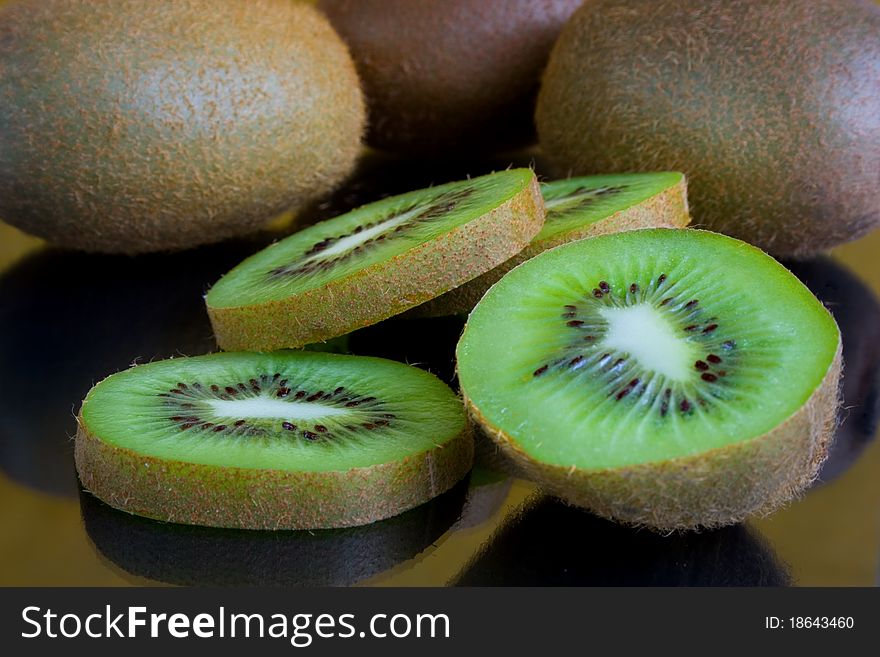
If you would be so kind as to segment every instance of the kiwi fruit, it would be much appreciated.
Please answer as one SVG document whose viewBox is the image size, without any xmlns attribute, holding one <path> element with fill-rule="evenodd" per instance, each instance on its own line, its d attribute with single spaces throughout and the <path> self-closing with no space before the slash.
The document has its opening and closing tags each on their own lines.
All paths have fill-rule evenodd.
<svg viewBox="0 0 880 657">
<path fill-rule="evenodd" d="M 408 560 L 416 558 L 453 526 L 462 510 L 468 487 L 467 480 L 462 480 L 448 491 L 427 502 L 399 515 L 364 526 L 330 529 L 266 532 L 165 523 L 118 511 L 86 492 L 80 493 L 80 505 L 84 528 L 97 553 L 126 574 L 165 583 L 188 586 L 266 586 L 279 587 L 350 586 L 382 573 Z"/>
<path fill-rule="evenodd" d="M 75 448 L 76 465 L 83 487 L 113 507 L 155 519 L 188 524 L 251 529 L 311 529 L 362 525 L 404 512 L 449 489 L 470 471 L 473 448 L 471 435 L 460 401 L 446 385 L 422 370 L 382 359 L 303 351 L 262 354 L 224 353 L 155 362 L 117 373 L 94 386 L 81 405 Z"/>
<path fill-rule="evenodd" d="M 553 498 L 534 496 L 526 501 L 518 511 L 512 514 L 455 579 L 455 586 L 655 586 L 694 587 L 789 586 L 792 582 L 790 570 L 764 538 L 754 528 L 741 524 L 709 531 L 681 533 L 663 537 L 653 532 L 638 531 L 597 517 Z"/>
<path fill-rule="evenodd" d="M 354 166 L 365 122 L 365 108 L 354 64 L 345 45 L 321 13 L 305 3 L 282 0 L 235 2 L 155 0 L 23 0 L 0 9 L 0 103 L 4 109 L 0 130 L 0 217 L 24 231 L 75 249 L 129 253 L 182 249 L 254 231 L 278 213 L 300 206 L 338 184 Z"/>
<path fill-rule="evenodd" d="M 536 120 L 541 146 L 560 172 L 573 175 L 617 171 L 677 170 L 686 173 L 695 224 L 746 240 L 776 255 L 804 257 L 865 234 L 880 223 L 880 74 L 880 7 L 864 0 L 779 0 L 771 3 L 741 0 L 707 3 L 702 0 L 592 0 L 583 4 L 567 23 L 550 57 L 537 103 Z"/>
<path fill-rule="evenodd" d="M 540 77 L 556 37 L 581 0 L 507 0 L 500 2 L 469 0 L 320 0 L 318 4 L 350 47 L 363 83 L 369 111 L 368 143 L 376 148 L 403 153 L 487 152 L 511 149 L 534 142 L 533 110 Z"/>
<path fill-rule="evenodd" d="M 541 188 L 546 210 L 545 222 L 541 231 L 527 247 L 503 264 L 451 291 L 412 310 L 413 315 L 440 316 L 450 314 L 468 313 L 491 286 L 513 267 L 546 250 L 564 243 L 608 233 L 652 227 L 684 228 L 690 221 L 688 210 L 685 176 L 674 172 L 616 174 L 581 177 L 542 183 Z"/>
<path fill-rule="evenodd" d="M 304 229 L 245 260 L 211 288 L 205 300 L 219 346 L 225 350 L 273 350 L 322 341 L 386 319 L 435 297 L 497 266 L 525 247 L 540 230 L 544 220 L 544 205 L 534 173 L 528 169 L 514 169 L 392 197 Z"/>
<path fill-rule="evenodd" d="M 826 455 L 834 428 L 841 366 L 841 335 L 831 315 L 793 275 L 762 251 L 727 236 L 696 230 L 649 229 L 602 236 L 556 247 L 520 265 L 492 287 L 470 315 L 456 352 L 460 388 L 472 416 L 522 471 L 555 495 L 610 519 L 663 531 L 729 525 L 753 514 L 767 514 L 800 493 L 813 481 Z"/>
</svg>

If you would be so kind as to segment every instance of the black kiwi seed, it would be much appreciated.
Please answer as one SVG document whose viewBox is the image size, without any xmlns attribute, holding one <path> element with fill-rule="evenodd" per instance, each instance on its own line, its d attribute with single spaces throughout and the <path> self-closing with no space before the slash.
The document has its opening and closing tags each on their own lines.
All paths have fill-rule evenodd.
<svg viewBox="0 0 880 657">
<path fill-rule="evenodd" d="M 265 394 L 277 399 L 301 400 L 312 403 L 329 403 L 332 407 L 354 409 L 364 404 L 373 405 L 370 410 L 351 410 L 363 416 L 364 421 L 358 426 L 349 423 L 342 426 L 346 431 L 355 432 L 363 428 L 372 429 L 389 426 L 396 417 L 394 413 L 384 412 L 384 403 L 372 396 L 361 396 L 340 386 L 329 392 L 299 390 L 291 397 L 293 390 L 287 386 L 288 380 L 278 373 L 271 377 L 265 374 L 248 380 L 248 384 L 225 385 L 211 384 L 206 387 L 199 383 L 189 385 L 182 382 L 167 392 L 156 393 L 158 397 L 166 398 L 162 405 L 169 408 L 170 414 L 169 419 L 180 430 L 200 429 L 220 433 L 231 430 L 241 432 L 249 436 L 265 436 L 271 427 L 268 420 L 249 420 L 241 418 L 220 422 L 207 421 L 201 416 L 214 412 L 204 402 L 213 399 L 227 400 L 261 396 Z M 330 440 L 339 438 L 331 427 L 324 424 L 317 424 L 310 430 L 302 430 L 298 435 L 307 441 Z M 284 433 L 298 431 L 295 423 L 285 420 L 279 424 Z"/>
<path fill-rule="evenodd" d="M 709 407 L 715 398 L 723 393 L 723 379 L 730 371 L 714 369 L 723 361 L 716 351 L 730 352 L 736 346 L 733 340 L 724 339 L 717 317 L 708 317 L 698 299 L 690 299 L 681 305 L 670 304 L 676 297 L 659 295 L 659 289 L 667 283 L 668 277 L 665 273 L 659 275 L 646 294 L 635 299 L 629 295 L 639 291 L 639 284 L 634 282 L 623 288 L 621 294 L 615 296 L 613 286 L 606 280 L 597 281 L 590 295 L 577 302 L 563 305 L 560 317 L 565 326 L 580 333 L 586 326 L 590 331 L 589 336 L 573 335 L 557 356 L 542 363 L 531 372 L 534 379 L 553 371 L 570 372 L 575 376 L 588 376 L 590 372 L 600 372 L 608 386 L 607 395 L 616 402 L 625 403 L 642 398 L 646 394 L 654 397 L 646 402 L 655 409 L 655 400 L 659 401 L 659 415 L 666 418 L 671 408 L 676 408 L 684 415 L 691 414 L 695 402 L 702 407 Z M 656 309 L 663 308 L 665 313 L 689 335 L 688 340 L 703 343 L 705 356 L 694 363 L 695 378 L 689 382 L 678 382 L 661 388 L 651 385 L 642 385 L 639 366 L 626 353 L 609 353 L 602 349 L 602 338 L 608 324 L 599 311 L 602 306 L 619 307 L 634 303 L 652 303 Z"/>
<path fill-rule="evenodd" d="M 442 194 L 423 209 L 409 218 L 406 223 L 390 228 L 373 238 L 354 247 L 348 251 L 329 259 L 321 259 L 321 253 L 332 243 L 376 226 L 383 222 L 417 210 L 422 204 L 406 206 L 387 216 L 366 224 L 358 225 L 348 233 L 334 237 L 324 237 L 304 252 L 300 260 L 274 268 L 269 273 L 270 278 L 290 277 L 308 274 L 321 270 L 327 270 L 394 235 L 399 235 L 412 228 L 420 223 L 444 216 L 454 209 L 461 202 L 473 194 L 474 190 L 470 188 L 463 188 Z"/>
</svg>

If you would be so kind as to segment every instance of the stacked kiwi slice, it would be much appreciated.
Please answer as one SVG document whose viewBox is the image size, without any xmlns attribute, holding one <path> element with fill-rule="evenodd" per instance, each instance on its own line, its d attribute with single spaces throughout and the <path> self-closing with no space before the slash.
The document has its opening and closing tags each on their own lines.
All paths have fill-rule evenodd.
<svg viewBox="0 0 880 657">
<path fill-rule="evenodd" d="M 528 169 L 514 169 L 383 199 L 303 230 L 249 258 L 221 279 L 205 298 L 218 343 L 224 350 L 294 348 L 340 335 L 400 313 L 448 291 L 496 267 L 523 249 L 543 227 L 545 210 L 534 172 Z"/>
<path fill-rule="evenodd" d="M 528 246 L 508 260 L 490 271 L 414 309 L 413 315 L 434 316 L 468 313 L 491 286 L 513 267 L 546 250 L 564 243 L 614 232 L 655 227 L 683 228 L 690 223 L 688 208 L 685 176 L 677 172 L 651 172 L 647 173 L 617 174 L 578 177 L 541 183 L 541 190 L 545 203 L 546 213 L 544 226 Z"/>
</svg>

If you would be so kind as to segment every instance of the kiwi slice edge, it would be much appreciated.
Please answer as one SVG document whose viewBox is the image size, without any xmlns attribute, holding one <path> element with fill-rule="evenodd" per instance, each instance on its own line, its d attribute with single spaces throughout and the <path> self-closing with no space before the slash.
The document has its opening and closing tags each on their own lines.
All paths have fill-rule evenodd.
<svg viewBox="0 0 880 657">
<path fill-rule="evenodd" d="M 423 370 L 384 359 L 312 352 L 226 353 L 143 364 L 105 378 L 89 392 L 79 413 L 74 457 L 83 488 L 115 508 L 162 521 L 245 529 L 312 529 L 354 526 L 397 515 L 449 489 L 470 471 L 473 453 L 472 434 L 460 401 L 446 385 Z"/>
<path fill-rule="evenodd" d="M 546 214 L 544 226 L 528 246 L 502 264 L 470 281 L 413 309 L 409 316 L 442 316 L 469 313 L 491 286 L 514 267 L 548 249 L 573 241 L 611 233 L 656 227 L 683 228 L 691 222 L 687 199 L 687 184 L 684 174 L 677 172 L 648 172 L 586 176 L 542 182 L 540 187 L 545 200 Z"/>
<path fill-rule="evenodd" d="M 534 172 L 528 169 L 511 169 L 465 181 L 455 182 L 380 200 L 303 230 L 250 257 L 218 281 L 205 298 L 217 341 L 222 349 L 269 351 L 323 341 L 394 316 L 452 289 L 494 267 L 524 248 L 544 225 L 544 204 Z M 370 238 L 362 242 L 359 233 Z"/>
<path fill-rule="evenodd" d="M 735 523 L 750 515 L 769 513 L 802 492 L 814 479 L 829 449 L 839 396 L 841 348 L 840 334 L 830 314 L 795 277 L 764 253 L 744 243 L 706 231 L 655 229 L 607 236 L 558 247 L 520 266 L 494 287 L 472 313 L 456 351 L 461 389 L 471 416 L 524 474 L 568 501 L 615 520 L 660 531 L 715 527 Z M 690 378 L 667 399 L 664 385 L 651 388 L 652 375 L 631 374 L 638 359 L 612 349 L 601 335 L 602 322 L 585 321 L 571 288 L 581 285 L 587 307 L 593 300 L 626 309 L 628 291 L 606 265 L 635 254 L 656 288 L 659 278 L 672 292 L 637 289 L 641 299 L 660 306 L 664 300 L 683 317 L 698 317 L 680 329 L 711 346 L 712 362 L 698 354 Z M 758 283 L 759 287 L 735 296 L 734 305 L 746 302 L 742 321 L 732 316 L 717 321 L 710 293 L 703 311 L 673 279 L 677 271 L 670 259 L 690 269 L 696 248 L 708 269 L 689 273 L 692 280 L 703 281 L 709 268 L 725 273 L 732 262 L 741 265 L 733 279 Z M 547 332 L 542 327 L 549 319 L 580 339 L 598 337 L 582 349 L 563 336 L 539 354 L 521 356 L 529 344 L 548 345 Z M 527 308 L 532 300 L 554 286 L 563 291 L 541 309 Z M 792 348 L 781 366 L 774 366 L 774 359 L 800 336 L 808 345 Z M 779 297 L 762 316 L 750 314 L 760 299 Z M 497 394 L 489 391 L 492 377 L 507 380 L 497 385 L 509 388 Z M 563 272 L 539 291 L 529 287 L 552 276 L 553 271 Z M 740 414 L 735 404 L 747 399 L 758 402 Z M 738 339 L 723 325 L 740 323 Z M 519 311 L 510 302 L 510 294 L 520 294 Z M 573 305 L 554 304 L 569 294 Z M 622 422 L 625 429 L 615 432 L 609 423 Z M 507 358 L 506 372 L 492 370 Z M 765 331 L 768 316 L 777 322 Z M 608 379 L 602 370 L 619 374 Z M 766 395 L 755 397 L 767 384 Z"/>
</svg>

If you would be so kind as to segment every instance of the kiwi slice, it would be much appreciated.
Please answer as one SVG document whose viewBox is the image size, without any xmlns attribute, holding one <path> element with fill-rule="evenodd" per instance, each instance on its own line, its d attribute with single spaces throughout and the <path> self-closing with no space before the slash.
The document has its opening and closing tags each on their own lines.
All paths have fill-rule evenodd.
<svg viewBox="0 0 880 657">
<path fill-rule="evenodd" d="M 513 267 L 548 249 L 568 242 L 609 233 L 645 228 L 661 227 L 682 228 L 691 223 L 688 211 L 685 175 L 675 172 L 654 172 L 650 173 L 616 174 L 580 177 L 542 183 L 540 187 L 545 202 L 546 214 L 544 226 L 531 244 L 503 264 L 451 291 L 413 310 L 413 314 L 432 316 L 468 313 L 488 289 Z"/>
<path fill-rule="evenodd" d="M 109 376 L 90 391 L 81 407 L 75 450 L 77 468 L 84 488 L 114 507 L 151 518 L 189 524 L 258 529 L 310 529 L 359 525 L 390 517 L 435 497 L 464 477 L 471 467 L 473 444 L 461 403 L 446 385 L 422 370 L 382 359 L 303 351 L 261 354 L 229 353 L 159 361 Z"/>
<path fill-rule="evenodd" d="M 557 495 L 606 517 L 663 531 L 731 524 L 750 514 L 769 512 L 802 491 L 814 478 L 827 452 L 835 417 L 841 361 L 841 337 L 832 316 L 794 276 L 766 254 L 738 240 L 703 231 L 654 229 L 608 235 L 561 246 L 518 266 L 493 287 L 472 312 L 456 351 L 459 382 L 471 414 L 526 474 Z"/>
<path fill-rule="evenodd" d="M 541 228 L 544 220 L 543 202 L 534 173 L 528 169 L 514 169 L 388 198 L 303 230 L 253 255 L 221 279 L 207 294 L 206 301 L 219 346 L 226 350 L 269 350 L 322 341 L 390 317 L 437 296 L 497 266 L 525 247 Z"/>
</svg>

